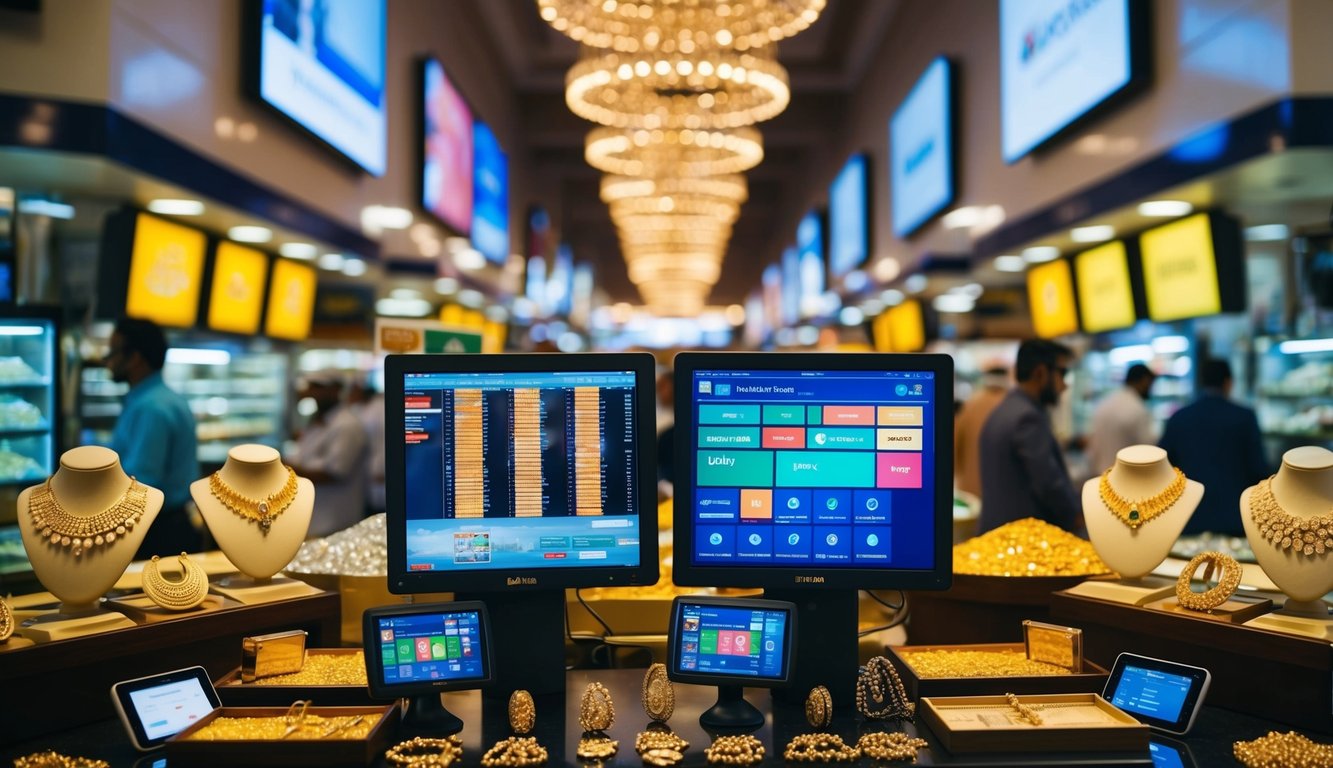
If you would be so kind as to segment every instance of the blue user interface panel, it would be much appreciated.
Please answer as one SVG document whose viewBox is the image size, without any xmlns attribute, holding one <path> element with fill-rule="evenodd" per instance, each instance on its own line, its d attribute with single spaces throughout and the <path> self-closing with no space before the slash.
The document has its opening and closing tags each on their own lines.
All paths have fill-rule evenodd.
<svg viewBox="0 0 1333 768">
<path fill-rule="evenodd" d="M 454 571 L 576 567 L 621 567 L 639 565 L 639 536 L 634 372 L 534 373 L 490 372 L 486 373 L 407 373 L 404 379 L 404 463 L 407 506 L 406 557 L 408 571 Z"/>
<path fill-rule="evenodd" d="M 747 371 L 699 370 L 692 381 L 693 434 L 676 438 L 693 440 L 692 562 L 697 565 L 749 567 L 787 566 L 904 569 L 928 569 L 934 566 L 935 378 L 929 371 Z"/>
<path fill-rule="evenodd" d="M 1190 677 L 1130 665 L 1125 667 L 1122 677 L 1113 697 L 1112 704 L 1128 712 L 1170 722 L 1178 721 L 1193 682 Z"/>
<path fill-rule="evenodd" d="M 484 653 L 479 613 L 474 611 L 425 615 L 383 616 L 377 622 L 384 683 L 389 685 L 441 680 L 447 681 L 484 679 L 488 676 L 483 662 Z"/>
<path fill-rule="evenodd" d="M 786 677 L 786 649 L 785 644 L 788 616 L 787 611 L 728 607 L 687 603 L 682 605 L 680 614 L 678 667 L 680 671 L 725 676 L 738 675 L 782 680 Z"/>
</svg>

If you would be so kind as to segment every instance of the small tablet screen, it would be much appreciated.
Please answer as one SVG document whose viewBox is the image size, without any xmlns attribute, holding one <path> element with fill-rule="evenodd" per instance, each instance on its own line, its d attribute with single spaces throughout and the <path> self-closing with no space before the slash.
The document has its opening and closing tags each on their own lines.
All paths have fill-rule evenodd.
<svg viewBox="0 0 1333 768">
<path fill-rule="evenodd" d="M 382 668 L 382 683 L 387 686 L 450 681 L 484 680 L 489 677 L 485 659 L 482 619 L 477 609 L 447 612 L 377 616 L 375 620 Z"/>
<path fill-rule="evenodd" d="M 193 667 L 118 683 L 112 687 L 113 700 L 137 747 L 146 750 L 160 745 L 170 737 L 185 730 L 208 715 L 221 704 L 206 671 L 201 667 Z"/>
<path fill-rule="evenodd" d="M 1208 672 L 1201 668 L 1125 653 L 1118 658 L 1107 685 L 1110 695 L 1106 697 L 1112 704 L 1153 727 L 1171 732 L 1182 733 L 1188 730 L 1208 684 Z"/>
<path fill-rule="evenodd" d="M 750 604 L 733 606 L 703 603 L 681 602 L 676 617 L 678 642 L 674 662 L 678 672 L 693 675 L 744 678 L 772 681 L 784 681 L 789 676 L 790 612 L 778 602 L 773 609 Z"/>
</svg>

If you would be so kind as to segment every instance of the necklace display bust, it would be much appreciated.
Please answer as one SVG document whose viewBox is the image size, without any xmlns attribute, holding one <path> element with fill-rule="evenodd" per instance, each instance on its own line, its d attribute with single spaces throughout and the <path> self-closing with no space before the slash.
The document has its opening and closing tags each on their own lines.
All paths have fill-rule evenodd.
<svg viewBox="0 0 1333 768">
<path fill-rule="evenodd" d="M 1099 557 L 1126 580 L 1139 580 L 1163 562 L 1203 496 L 1204 487 L 1196 481 L 1186 480 L 1183 490 L 1171 505 L 1153 517 L 1144 516 L 1136 528 L 1109 507 L 1102 497 L 1101 489 L 1102 477 L 1090 479 L 1082 488 L 1082 505 L 1090 540 Z M 1159 496 L 1171 487 L 1176 478 L 1176 470 L 1169 462 L 1165 450 L 1154 446 L 1136 445 L 1120 450 L 1106 480 L 1115 496 L 1130 502 Z"/>
<path fill-rule="evenodd" d="M 1282 463 L 1274 477 L 1244 491 L 1240 499 L 1241 518 L 1258 563 L 1269 577 L 1289 598 L 1281 613 L 1306 616 L 1329 622 L 1329 607 L 1321 598 L 1333 589 L 1333 550 L 1326 548 L 1306 554 L 1304 546 L 1283 546 L 1281 541 L 1266 537 L 1256 519 L 1256 511 L 1269 508 L 1270 524 L 1290 525 L 1298 529 L 1303 521 L 1313 521 L 1314 534 L 1324 525 L 1324 540 L 1333 536 L 1328 524 L 1333 512 L 1333 452 L 1320 447 L 1308 446 L 1293 449 L 1284 454 Z"/>
</svg>

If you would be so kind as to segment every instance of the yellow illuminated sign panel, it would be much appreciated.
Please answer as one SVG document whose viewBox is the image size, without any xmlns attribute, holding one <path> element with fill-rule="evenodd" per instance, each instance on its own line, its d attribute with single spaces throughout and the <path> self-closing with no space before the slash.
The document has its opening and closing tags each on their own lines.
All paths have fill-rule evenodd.
<svg viewBox="0 0 1333 768">
<path fill-rule="evenodd" d="M 1079 311 L 1084 332 L 1095 333 L 1132 326 L 1136 320 L 1126 249 L 1123 241 L 1114 241 L 1074 256 Z"/>
<path fill-rule="evenodd" d="M 925 347 L 925 332 L 921 306 L 917 300 L 909 299 L 889 309 L 888 313 L 893 350 L 897 352 L 918 352 Z"/>
<path fill-rule="evenodd" d="M 125 311 L 127 316 L 151 320 L 161 325 L 179 327 L 192 327 L 197 320 L 201 278 L 206 250 L 206 236 L 201 232 L 140 213 L 136 220 Z"/>
<path fill-rule="evenodd" d="M 274 264 L 265 325 L 265 335 L 295 341 L 303 340 L 309 336 L 315 298 L 317 277 L 314 267 L 284 259 L 277 259 Z"/>
<path fill-rule="evenodd" d="M 1027 275 L 1029 305 L 1035 333 L 1038 337 L 1049 338 L 1077 332 L 1078 324 L 1070 266 L 1068 261 L 1061 259 L 1030 268 Z"/>
<path fill-rule="evenodd" d="M 268 258 L 263 252 L 225 241 L 218 245 L 214 266 L 207 320 L 208 327 L 218 331 L 252 335 L 258 332 L 263 304 L 265 282 L 267 277 Z"/>
<path fill-rule="evenodd" d="M 1149 317 L 1157 323 L 1220 313 L 1221 303 L 1210 217 L 1204 212 L 1145 232 L 1140 236 L 1140 242 Z"/>
<path fill-rule="evenodd" d="M 889 310 L 884 310 L 873 320 L 872 331 L 875 352 L 893 352 L 891 333 L 891 319 Z"/>
</svg>

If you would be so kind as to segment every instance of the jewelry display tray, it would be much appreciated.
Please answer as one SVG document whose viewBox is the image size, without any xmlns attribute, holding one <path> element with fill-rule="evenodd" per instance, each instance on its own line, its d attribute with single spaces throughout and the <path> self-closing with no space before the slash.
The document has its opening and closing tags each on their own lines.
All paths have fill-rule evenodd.
<svg viewBox="0 0 1333 768">
<path fill-rule="evenodd" d="M 1109 674 L 1108 670 L 1084 659 L 1080 671 L 1066 675 L 1031 676 L 951 677 L 940 678 L 920 676 L 916 669 L 901 656 L 901 652 L 942 651 L 1012 651 L 1021 655 L 1025 654 L 1025 645 L 1020 643 L 900 646 L 888 646 L 890 658 L 898 669 L 909 697 L 915 699 L 925 696 L 965 696 L 1017 694 L 1079 693 L 1101 693 Z"/>
<path fill-rule="evenodd" d="M 215 687 L 224 706 L 241 707 L 286 706 L 297 699 L 307 699 L 320 706 L 378 706 L 371 698 L 367 684 L 353 685 L 269 685 L 242 682 L 240 667 L 236 667 L 215 681 Z M 315 649 L 307 649 L 307 661 L 315 655 L 344 655 L 351 656 L 361 653 L 360 649 L 350 648 L 337 648 Z"/>
<path fill-rule="evenodd" d="M 1096 693 L 1024 695 L 1021 703 L 1034 707 L 1039 715 L 1043 714 L 1042 707 L 1058 707 L 1085 711 L 1096 724 L 1064 725 L 1045 723 L 1035 726 L 1007 716 L 1011 709 L 1005 696 L 925 697 L 920 700 L 919 710 L 924 720 L 946 749 L 955 753 L 988 752 L 1040 752 L 1057 751 L 1080 752 L 1148 752 L 1149 728 L 1115 707 Z M 956 715 L 960 710 L 994 710 L 993 723 L 961 722 Z"/>
<path fill-rule="evenodd" d="M 248 765 L 313 766 L 367 766 L 381 757 L 395 735 L 399 718 L 397 703 L 386 706 L 362 707 L 310 707 L 307 714 L 328 717 L 343 717 L 378 714 L 383 716 L 363 739 L 243 740 L 215 741 L 193 740 L 189 737 L 217 717 L 281 717 L 288 711 L 288 707 L 220 707 L 166 742 L 166 755 L 171 766 L 212 766 L 232 768 Z"/>
</svg>

